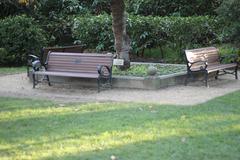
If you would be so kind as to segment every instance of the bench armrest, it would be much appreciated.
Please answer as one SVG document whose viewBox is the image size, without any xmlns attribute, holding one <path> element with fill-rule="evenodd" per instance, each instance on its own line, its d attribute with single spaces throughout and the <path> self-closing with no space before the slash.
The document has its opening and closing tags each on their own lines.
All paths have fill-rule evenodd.
<svg viewBox="0 0 240 160">
<path fill-rule="evenodd" d="M 36 60 L 40 60 L 40 58 L 34 55 L 30 54 L 28 56 L 28 64 L 30 64 L 34 61 Z"/>
<path fill-rule="evenodd" d="M 39 71 L 42 66 L 40 59 L 40 58 L 34 55 L 30 54 L 29 56 L 28 54 L 27 65 L 28 67 L 32 67 L 33 71 Z"/>
<path fill-rule="evenodd" d="M 200 66 L 200 70 L 205 70 L 208 66 L 208 65 L 207 61 L 201 60 L 193 62 L 188 62 L 189 66 L 188 64 L 190 70 L 192 66 L 197 63 L 202 63 L 203 65 L 204 66 Z"/>
<path fill-rule="evenodd" d="M 112 70 L 109 66 L 103 65 L 99 66 L 98 67 L 98 72 L 100 76 L 111 76 L 112 74 Z"/>
</svg>

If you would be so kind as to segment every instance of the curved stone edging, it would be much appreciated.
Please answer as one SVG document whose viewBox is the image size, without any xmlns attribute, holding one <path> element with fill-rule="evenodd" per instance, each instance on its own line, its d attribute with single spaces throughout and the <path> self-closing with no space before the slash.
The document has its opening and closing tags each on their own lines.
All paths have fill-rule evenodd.
<svg viewBox="0 0 240 160">
<path fill-rule="evenodd" d="M 184 72 L 180 73 L 177 73 L 168 75 L 156 76 L 141 77 L 125 76 L 113 76 L 113 87 L 120 88 L 125 88 L 142 89 L 157 89 L 164 88 L 170 86 L 178 85 L 183 84 L 186 76 L 186 73 Z"/>
</svg>

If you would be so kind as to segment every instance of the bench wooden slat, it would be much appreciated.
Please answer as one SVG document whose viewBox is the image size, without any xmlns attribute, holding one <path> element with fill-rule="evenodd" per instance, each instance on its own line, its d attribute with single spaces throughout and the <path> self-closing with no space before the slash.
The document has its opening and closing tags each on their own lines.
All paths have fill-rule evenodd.
<svg viewBox="0 0 240 160">
<path fill-rule="evenodd" d="M 99 75 L 95 73 L 96 74 L 83 73 L 79 73 L 71 72 L 73 73 L 69 72 L 53 72 L 48 71 L 44 72 L 37 72 L 34 74 L 38 75 L 42 75 L 57 76 L 69 77 L 84 78 L 98 78 Z"/>
</svg>

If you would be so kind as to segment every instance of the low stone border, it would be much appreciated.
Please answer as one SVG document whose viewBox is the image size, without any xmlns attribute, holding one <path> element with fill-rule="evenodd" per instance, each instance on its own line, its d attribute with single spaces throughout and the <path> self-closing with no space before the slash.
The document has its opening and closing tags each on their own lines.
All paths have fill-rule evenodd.
<svg viewBox="0 0 240 160">
<path fill-rule="evenodd" d="M 169 86 L 180 85 L 184 84 L 186 74 L 187 73 L 183 72 L 181 73 L 177 73 L 168 75 L 156 76 L 141 77 L 129 76 L 113 76 L 113 88 L 124 88 L 137 89 L 141 89 L 154 90 L 167 87 Z M 89 87 L 93 88 L 97 87 L 96 79 L 81 78 L 77 78 L 61 77 L 50 76 L 50 80 L 55 83 L 64 84 L 68 84 L 73 88 Z M 39 76 L 38 79 L 39 79 L 43 78 Z M 30 81 L 31 79 L 31 73 L 30 75 Z"/>
<path fill-rule="evenodd" d="M 184 84 L 185 76 L 186 78 L 186 73 L 184 72 L 180 73 L 172 74 L 169 75 L 155 76 L 142 77 L 124 76 L 114 76 L 113 79 L 113 87 L 120 88 L 125 88 L 144 89 L 158 89 L 176 85 Z"/>
</svg>

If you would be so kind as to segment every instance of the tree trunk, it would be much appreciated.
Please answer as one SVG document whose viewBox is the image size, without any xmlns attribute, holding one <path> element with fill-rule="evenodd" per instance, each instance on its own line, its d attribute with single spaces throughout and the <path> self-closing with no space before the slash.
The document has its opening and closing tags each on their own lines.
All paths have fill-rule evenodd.
<svg viewBox="0 0 240 160">
<path fill-rule="evenodd" d="M 124 0 L 112 0 L 111 3 L 112 19 L 112 27 L 115 39 L 115 47 L 118 58 L 124 59 L 124 66 L 119 68 L 124 69 L 126 69 L 130 67 L 130 60 L 129 56 L 130 44 L 130 39 L 126 31 L 126 25 L 127 15 L 125 11 L 125 7 Z"/>
</svg>

